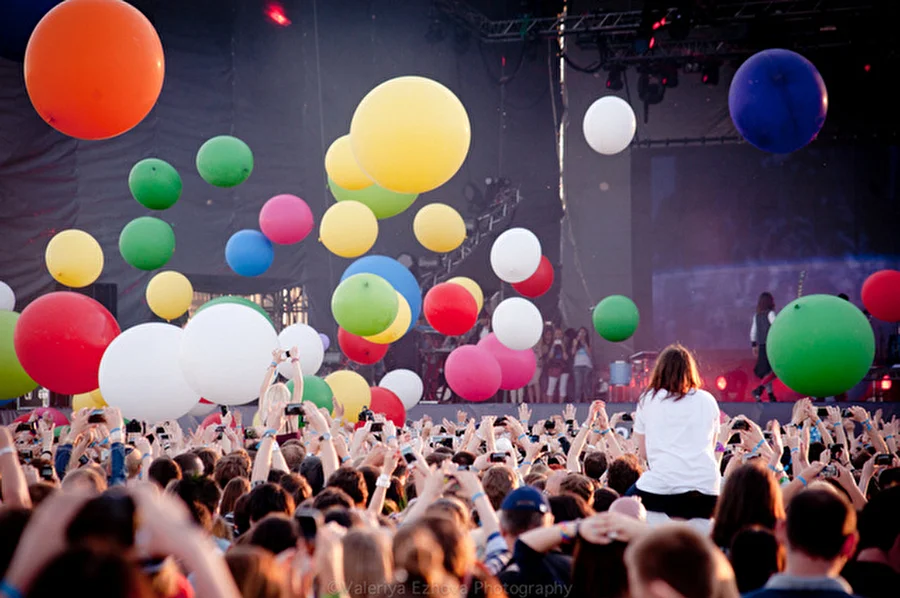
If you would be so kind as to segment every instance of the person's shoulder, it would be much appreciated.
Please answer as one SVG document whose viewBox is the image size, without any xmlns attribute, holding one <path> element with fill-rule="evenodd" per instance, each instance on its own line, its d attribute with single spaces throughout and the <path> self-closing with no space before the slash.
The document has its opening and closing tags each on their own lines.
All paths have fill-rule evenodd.
<svg viewBox="0 0 900 598">
<path fill-rule="evenodd" d="M 689 394 L 693 395 L 696 400 L 717 405 L 719 405 L 715 397 L 710 392 L 699 388 L 697 388 L 692 390 Z"/>
</svg>

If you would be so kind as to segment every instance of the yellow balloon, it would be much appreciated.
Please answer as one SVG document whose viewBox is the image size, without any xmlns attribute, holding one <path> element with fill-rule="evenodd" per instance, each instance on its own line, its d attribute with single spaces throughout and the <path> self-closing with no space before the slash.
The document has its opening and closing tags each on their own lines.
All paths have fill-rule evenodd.
<svg viewBox="0 0 900 598">
<path fill-rule="evenodd" d="M 83 408 L 94 409 L 99 409 L 107 406 L 107 404 L 103 398 L 99 389 L 96 389 L 88 393 L 81 393 L 72 397 L 72 410 L 77 411 Z"/>
<path fill-rule="evenodd" d="M 438 82 L 423 77 L 405 76 L 386 81 L 373 89 L 361 101 L 353 115 L 350 130 L 353 152 L 360 167 L 374 182 L 391 191 L 402 193 L 424 193 L 445 184 L 459 169 L 466 157 L 471 139 L 470 123 L 464 106 L 450 90 Z"/>
<path fill-rule="evenodd" d="M 96 281 L 103 269 L 104 259 L 102 250 L 98 242 L 89 233 L 76 229 L 69 229 L 56 234 L 51 240 L 46 249 L 45 260 L 49 272 L 54 279 L 66 286 L 74 288 L 86 287 Z"/>
<path fill-rule="evenodd" d="M 413 226 L 414 234 L 421 245 L 427 249 L 439 253 L 447 253 L 459 247 L 466 238 L 466 227 L 463 219 L 455 209 L 445 204 L 435 203 L 422 207 L 415 216 Z"/>
<path fill-rule="evenodd" d="M 157 274 L 148 283 L 146 291 L 146 300 L 154 314 L 168 321 L 175 319 L 187 312 L 193 300 L 193 288 L 190 282 L 183 274 L 173 271 L 165 271 Z"/>
<path fill-rule="evenodd" d="M 480 312 L 483 306 L 484 300 L 483 292 L 478 284 L 472 279 L 465 277 L 455 277 L 448 280 L 446 282 L 457 284 L 464 287 L 472 295 L 476 302 L 478 312 Z"/>
<path fill-rule="evenodd" d="M 395 318 L 391 325 L 385 330 L 375 335 L 364 337 L 365 339 L 378 344 L 389 344 L 398 340 L 408 331 L 411 321 L 411 311 L 409 305 L 403 296 L 397 292 L 398 304 L 398 310 Z"/>
<path fill-rule="evenodd" d="M 373 246 L 378 235 L 378 225 L 376 217 L 370 208 L 358 201 L 343 201 L 334 204 L 326 211 L 321 220 L 319 233 L 321 241 L 329 251 L 341 257 L 350 258 L 361 256 Z"/>
<path fill-rule="evenodd" d="M 325 168 L 327 173 L 337 186 L 350 191 L 362 190 L 374 184 L 360 168 L 353 154 L 349 134 L 334 141 L 327 151 L 325 158 Z"/>
<path fill-rule="evenodd" d="M 332 390 L 335 401 L 340 402 L 344 408 L 344 420 L 350 422 L 357 422 L 359 414 L 363 409 L 369 406 L 371 399 L 371 390 L 365 379 L 357 373 L 349 370 L 341 370 L 329 374 L 324 380 Z"/>
</svg>

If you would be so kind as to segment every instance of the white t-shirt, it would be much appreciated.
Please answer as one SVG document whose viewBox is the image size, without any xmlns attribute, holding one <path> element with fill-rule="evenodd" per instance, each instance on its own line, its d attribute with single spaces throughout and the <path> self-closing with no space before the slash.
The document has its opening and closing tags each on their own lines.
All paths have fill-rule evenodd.
<svg viewBox="0 0 900 598">
<path fill-rule="evenodd" d="M 689 392 L 680 400 L 671 399 L 665 390 L 651 395 L 643 395 L 638 405 L 633 426 L 634 432 L 645 436 L 646 455 L 649 467 L 636 484 L 638 489 L 649 493 L 666 495 L 697 491 L 709 495 L 718 495 L 721 481 L 718 464 L 715 457 L 715 448 L 719 423 L 719 409 L 715 398 L 706 391 L 696 389 Z"/>
</svg>

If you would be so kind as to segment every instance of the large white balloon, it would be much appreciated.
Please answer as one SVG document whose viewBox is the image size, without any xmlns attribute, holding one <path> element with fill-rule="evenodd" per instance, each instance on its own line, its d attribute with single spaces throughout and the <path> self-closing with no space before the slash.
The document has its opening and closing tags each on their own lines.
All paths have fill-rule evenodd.
<svg viewBox="0 0 900 598">
<path fill-rule="evenodd" d="M 636 130 L 636 118 L 633 110 L 627 102 L 619 97 L 610 95 L 598 99 L 588 108 L 583 121 L 583 134 L 590 147 L 596 152 L 606 155 L 614 155 L 624 150 L 630 145 Z"/>
<path fill-rule="evenodd" d="M 176 419 L 188 413 L 199 401 L 200 395 L 190 387 L 183 376 L 179 358 L 179 350 L 183 337 L 183 331 L 179 327 L 163 323 L 146 323 L 128 329 L 113 340 L 104 353 L 99 368 L 100 391 L 108 405 L 120 408 L 124 417 L 149 422 L 156 422 Z"/>
<path fill-rule="evenodd" d="M 213 412 L 217 407 L 217 405 L 210 403 L 198 402 L 188 413 L 188 414 L 196 417 L 203 418 Z"/>
<path fill-rule="evenodd" d="M 522 228 L 513 228 L 505 231 L 497 237 L 492 246 L 490 256 L 491 266 L 498 278 L 508 283 L 517 283 L 525 280 L 535 273 L 541 261 L 542 251 L 540 241 L 530 230 Z"/>
<path fill-rule="evenodd" d="M 507 347 L 513 350 L 523 350 L 530 349 L 540 341 L 544 324 L 540 311 L 533 303 L 523 298 L 513 297 L 502 301 L 495 310 L 492 317 L 491 328 L 499 341 Z"/>
<path fill-rule="evenodd" d="M 4 282 L 0 281 L 0 310 L 5 311 L 10 311 L 14 310 L 16 301 L 15 293 L 9 285 Z"/>
<path fill-rule="evenodd" d="M 298 346 L 300 367 L 303 375 L 315 375 L 321 367 L 324 357 L 324 345 L 318 332 L 307 324 L 298 323 L 287 327 L 277 336 L 280 347 L 286 352 L 294 346 Z M 290 360 L 280 364 L 278 370 L 281 375 L 289 379 L 293 377 L 293 372 L 290 366 Z"/>
<path fill-rule="evenodd" d="M 272 358 L 272 351 L 278 348 L 278 338 L 270 322 L 254 309 L 239 304 L 218 304 L 198 312 L 185 327 L 180 352 L 181 367 L 188 384 L 203 398 L 220 405 L 240 405 L 256 399 Z"/>
<path fill-rule="evenodd" d="M 424 387 L 422 380 L 415 372 L 407 369 L 398 369 L 390 371 L 383 377 L 379 384 L 380 387 L 388 389 L 398 396 L 407 410 L 413 407 L 419 402 L 423 395 Z"/>
</svg>

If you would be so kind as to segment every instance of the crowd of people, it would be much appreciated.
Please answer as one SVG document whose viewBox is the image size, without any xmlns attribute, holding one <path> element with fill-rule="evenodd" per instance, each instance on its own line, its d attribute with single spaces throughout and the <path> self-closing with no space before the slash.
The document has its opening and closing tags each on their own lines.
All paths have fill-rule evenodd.
<svg viewBox="0 0 900 598">
<path fill-rule="evenodd" d="M 807 399 L 795 403 L 791 422 L 755 422 L 747 417 L 725 418 L 709 393 L 702 391 L 692 355 L 675 345 L 661 353 L 648 388 L 632 414 L 608 414 L 603 403 L 595 401 L 582 421 L 571 404 L 549 419 L 534 421 L 527 403 L 506 416 L 434 421 L 427 416 L 400 426 L 373 413 L 348 414 L 338 401 L 332 413 L 297 401 L 284 384 L 271 382 L 280 357 L 275 357 L 260 398 L 260 426 L 241 421 L 238 411 L 224 413 L 221 423 L 186 431 L 175 422 L 125 422 L 117 408 L 72 413 L 71 426 L 60 429 L 41 417 L 0 429 L 0 596 L 38 598 L 78 593 L 125 598 L 213 598 L 414 596 L 707 598 L 740 596 L 895 596 L 900 594 L 900 469 L 896 440 L 900 422 L 862 408 L 817 407 Z M 578 356 L 579 344 L 563 349 Z"/>
</svg>

